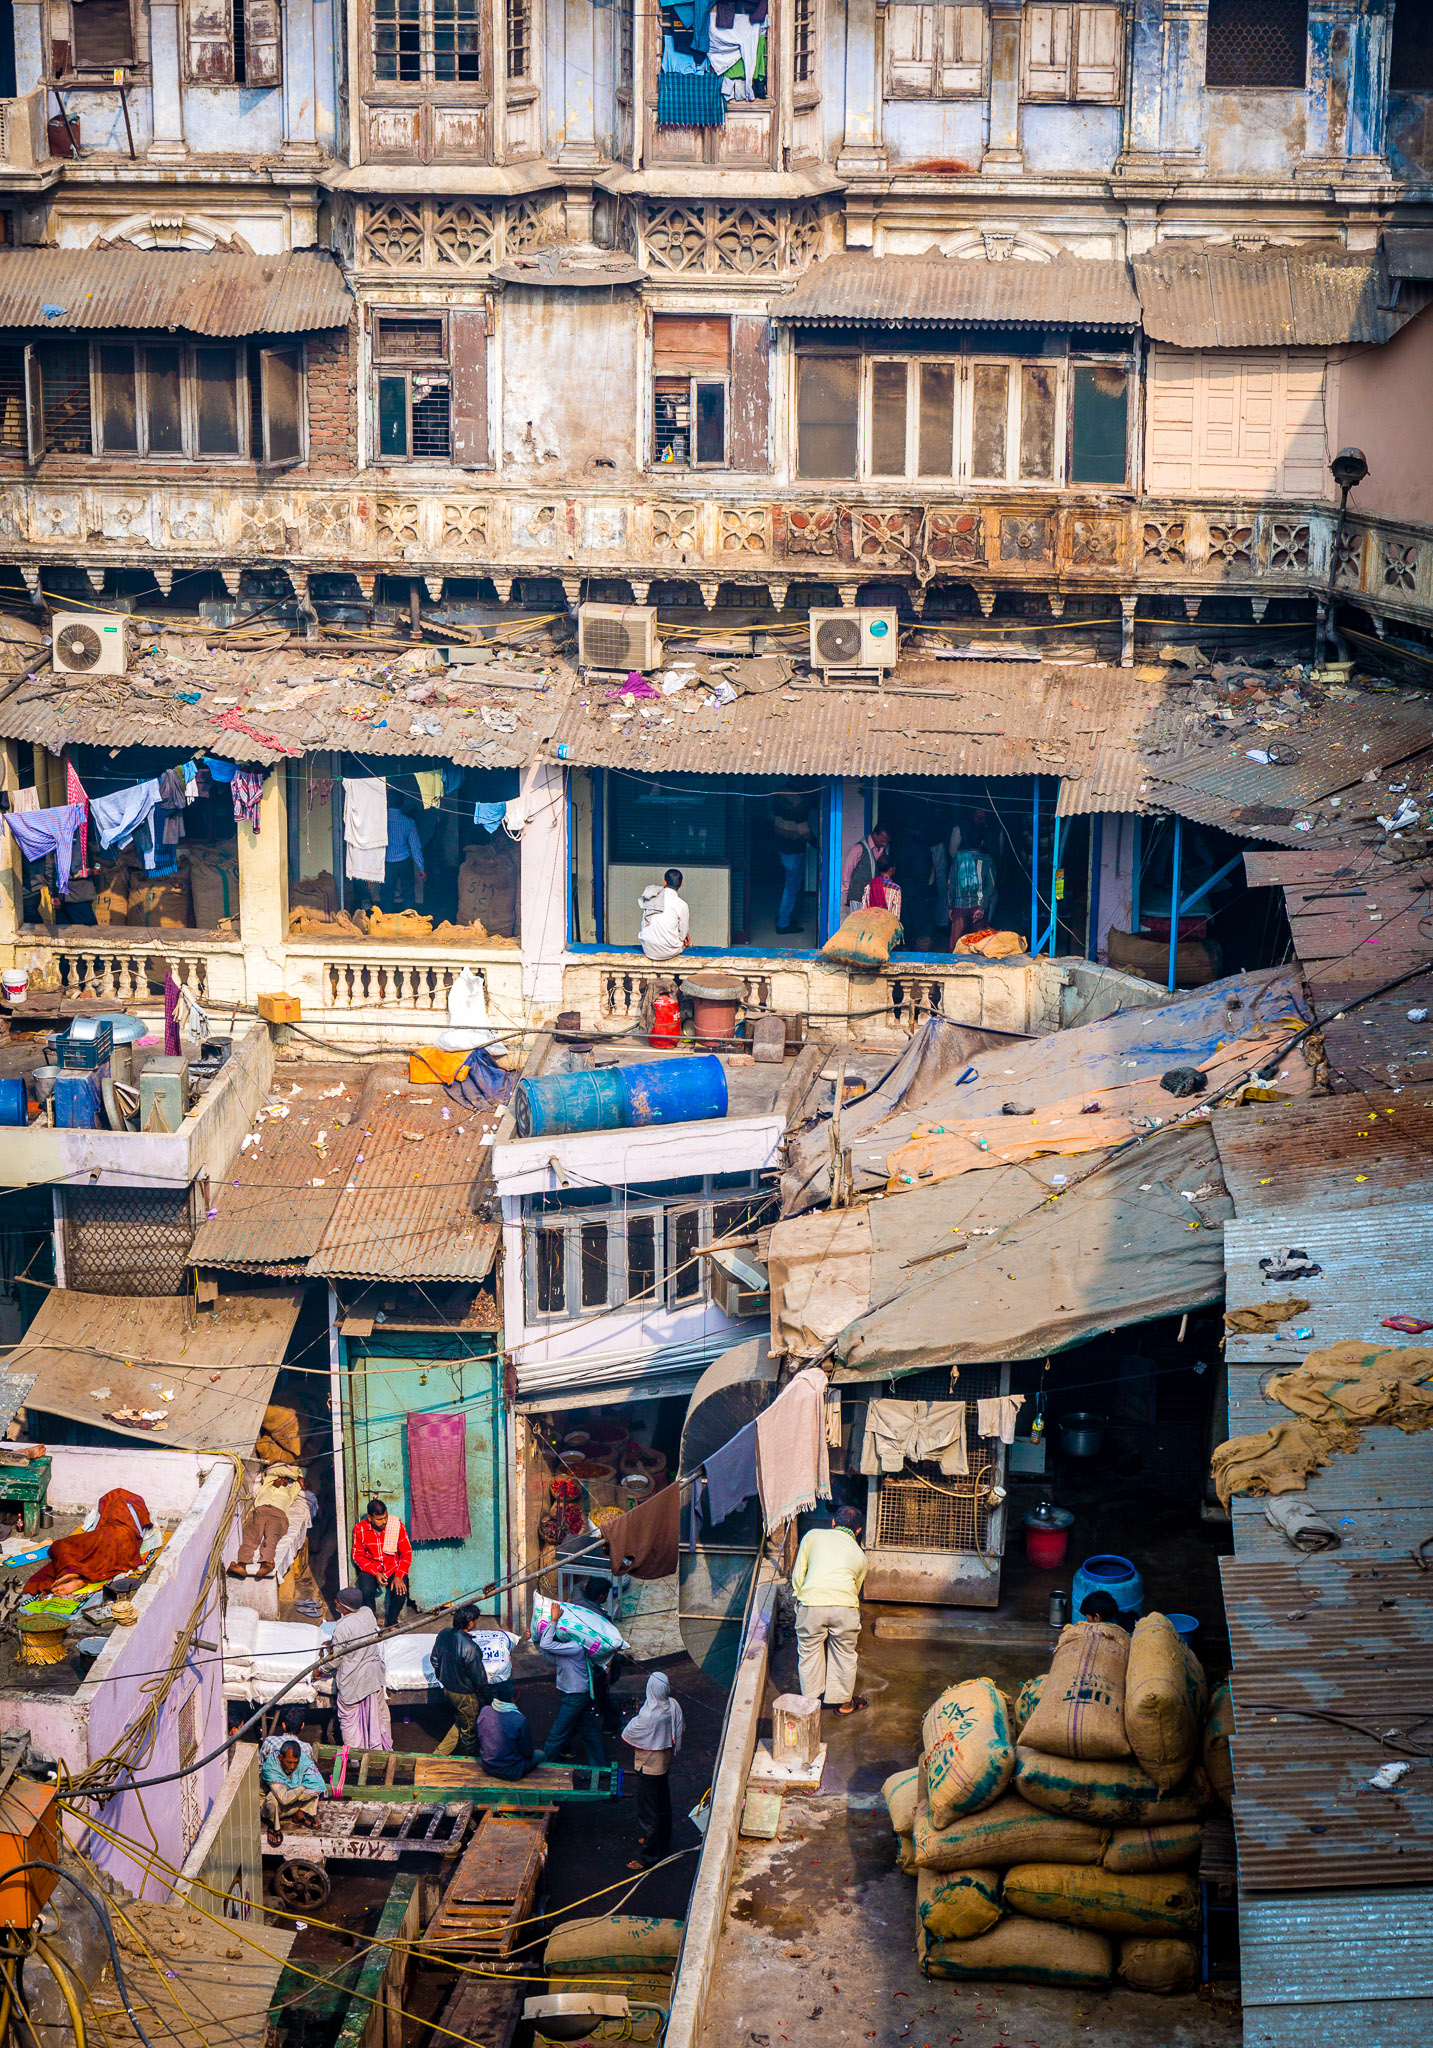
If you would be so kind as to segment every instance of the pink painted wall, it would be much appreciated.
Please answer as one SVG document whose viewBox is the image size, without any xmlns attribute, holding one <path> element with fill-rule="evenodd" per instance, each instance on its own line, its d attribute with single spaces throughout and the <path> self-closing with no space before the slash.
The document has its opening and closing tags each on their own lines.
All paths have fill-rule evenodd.
<svg viewBox="0 0 1433 2048">
<path fill-rule="evenodd" d="M 1330 454 L 1344 445 L 1360 446 L 1369 460 L 1369 477 L 1350 496 L 1350 507 L 1358 513 L 1418 523 L 1433 523 L 1433 344 L 1433 311 L 1431 307 L 1408 324 L 1389 344 L 1351 350 L 1331 372 Z"/>
</svg>

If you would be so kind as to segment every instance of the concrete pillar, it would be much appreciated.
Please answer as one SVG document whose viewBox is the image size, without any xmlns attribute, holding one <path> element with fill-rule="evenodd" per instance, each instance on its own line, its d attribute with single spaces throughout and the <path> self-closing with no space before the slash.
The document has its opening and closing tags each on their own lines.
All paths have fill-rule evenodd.
<svg viewBox="0 0 1433 2048">
<path fill-rule="evenodd" d="M 881 173 L 887 168 L 883 138 L 883 104 L 881 74 L 882 28 L 875 0 L 846 0 L 846 127 L 837 167 L 842 174 Z"/>
<path fill-rule="evenodd" d="M 45 46 L 46 34 L 45 20 L 46 9 L 41 0 L 15 0 L 13 12 L 15 55 L 15 93 L 22 96 L 44 84 L 48 75 Z M 49 111 L 54 112 L 54 105 L 51 99 Z"/>
<path fill-rule="evenodd" d="M 153 128 L 153 140 L 149 152 L 150 156 L 169 157 L 187 155 L 184 132 L 180 74 L 181 37 L 178 0 L 150 0 L 150 26 L 151 100 Z"/>
<path fill-rule="evenodd" d="M 990 77 L 987 145 L 981 167 L 982 175 L 1005 176 L 1024 170 L 1020 144 L 1020 48 L 1023 0 L 990 0 Z"/>
<path fill-rule="evenodd" d="M 242 821 L 236 826 L 241 932 L 244 947 L 246 999 L 251 1005 L 260 993 L 283 990 L 288 921 L 288 843 L 285 763 L 281 762 L 264 772 L 258 832 Z"/>
<path fill-rule="evenodd" d="M 1165 35 L 1165 0 L 1133 0 L 1128 23 L 1128 57 L 1123 160 L 1157 158 L 1161 144 Z"/>
<path fill-rule="evenodd" d="M 549 13 L 558 30 L 557 38 L 543 56 L 549 71 L 549 102 L 561 108 L 561 137 L 556 159 L 559 164 L 586 167 L 598 165 L 602 157 L 597 143 L 596 97 L 600 11 L 585 0 L 559 0 Z M 561 68 L 562 88 L 554 93 L 557 82 L 550 73 Z"/>
<path fill-rule="evenodd" d="M 525 1003 L 540 1010 L 556 1009 L 562 996 L 562 965 L 566 950 L 568 854 L 567 843 L 567 795 L 564 769 L 556 764 L 536 763 L 523 771 L 521 789 L 528 813 L 520 844 L 521 946 Z"/>
<path fill-rule="evenodd" d="M 312 0 L 287 0 L 282 12 L 284 40 L 284 140 L 286 146 L 313 149 L 318 142 L 318 104 L 316 66 L 315 12 Z"/>
</svg>

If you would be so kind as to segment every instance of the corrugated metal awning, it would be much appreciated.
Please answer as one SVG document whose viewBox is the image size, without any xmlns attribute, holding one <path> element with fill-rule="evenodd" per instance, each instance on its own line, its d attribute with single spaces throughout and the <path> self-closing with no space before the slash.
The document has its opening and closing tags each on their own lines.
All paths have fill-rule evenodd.
<svg viewBox="0 0 1433 2048">
<path fill-rule="evenodd" d="M 1406 292 L 1395 309 L 1380 302 L 1385 296 L 1378 258 L 1327 247 L 1288 248 L 1241 256 L 1221 246 L 1166 244 L 1134 259 L 1134 276 L 1145 330 L 1152 339 L 1188 349 L 1250 347 L 1321 346 L 1388 341 L 1426 302 L 1426 293 Z"/>
<path fill-rule="evenodd" d="M 176 330 L 213 337 L 293 333 L 347 326 L 355 305 L 336 260 L 315 249 L 273 255 L 126 249 L 86 250 L 24 248 L 0 252 L 0 328 L 64 331 L 126 328 Z"/>
<path fill-rule="evenodd" d="M 1398 280 L 1433 280 L 1433 229 L 1390 229 L 1383 234 L 1382 244 L 1388 276 Z"/>
<path fill-rule="evenodd" d="M 52 1289 L 9 1363 L 10 1369 L 35 1375 L 25 1406 L 66 1417 L 158 1447 L 252 1455 L 265 1410 L 299 1312 L 299 1291 L 221 1297 L 212 1312 L 197 1313 L 190 1296 L 102 1296 Z M 156 1425 L 115 1419 L 122 1411 L 162 1416 Z"/>
<path fill-rule="evenodd" d="M 1071 326 L 1131 329 L 1139 324 L 1140 305 L 1124 262 L 1063 258 L 1046 262 L 929 255 L 914 257 L 843 254 L 812 263 L 789 296 L 773 305 L 773 317 L 784 322 L 840 326 Z"/>
</svg>

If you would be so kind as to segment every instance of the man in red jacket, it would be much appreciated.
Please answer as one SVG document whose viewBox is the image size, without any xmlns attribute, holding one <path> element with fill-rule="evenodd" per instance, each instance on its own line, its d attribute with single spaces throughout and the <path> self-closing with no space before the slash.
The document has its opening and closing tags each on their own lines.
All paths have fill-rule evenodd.
<svg viewBox="0 0 1433 2048">
<path fill-rule="evenodd" d="M 357 1582 L 365 1604 L 378 1613 L 378 1589 L 384 1589 L 385 1604 L 382 1625 L 391 1629 L 399 1620 L 408 1597 L 408 1579 L 412 1558 L 412 1548 L 405 1528 L 396 1516 L 390 1518 L 385 1502 L 376 1496 L 368 1501 L 364 1517 L 354 1525 L 352 1555 Z"/>
</svg>

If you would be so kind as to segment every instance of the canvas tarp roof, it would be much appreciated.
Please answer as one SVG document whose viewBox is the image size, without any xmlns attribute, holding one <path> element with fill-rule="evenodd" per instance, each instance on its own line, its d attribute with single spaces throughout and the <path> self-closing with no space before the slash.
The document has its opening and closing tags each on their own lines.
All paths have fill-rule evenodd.
<svg viewBox="0 0 1433 2048">
<path fill-rule="evenodd" d="M 11 1355 L 10 1368 L 36 1376 L 26 1407 L 61 1415 L 160 1447 L 252 1455 L 265 1410 L 299 1312 L 299 1290 L 221 1297 L 212 1311 L 197 1314 L 191 1296 L 126 1297 L 100 1296 L 59 1289 L 50 1292 L 22 1341 Z M 113 1419 L 123 1410 L 162 1412 L 163 1425 L 150 1428 Z"/>
<path fill-rule="evenodd" d="M 946 1214 L 937 1225 L 931 1204 L 955 1191 L 947 1185 L 871 1204 L 870 1308 L 845 1327 L 836 1346 L 837 1379 L 881 1378 L 939 1366 L 1040 1357 L 1131 1323 L 1192 1309 L 1220 1300 L 1224 1286 L 1222 1225 L 1231 1213 L 1208 1123 L 1200 1122 L 1149 1137 L 1055 1199 L 1045 1186 L 1032 1186 L 1023 1167 L 1004 1168 L 954 1184 L 976 1214 L 997 1214 L 1015 1199 L 1036 1205 L 987 1239 L 964 1237 Z M 924 1222 L 938 1249 L 922 1248 L 908 1204 L 926 1203 Z"/>
</svg>

